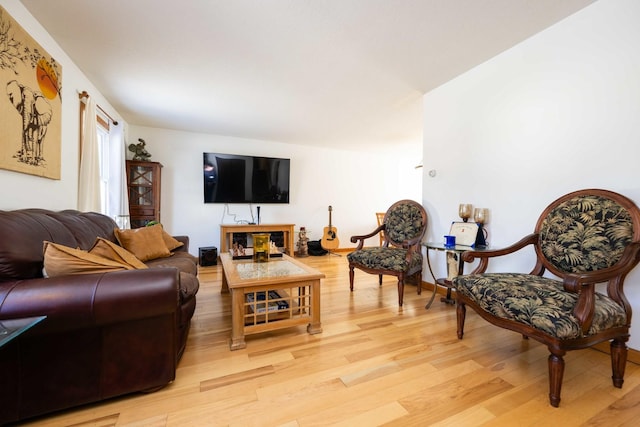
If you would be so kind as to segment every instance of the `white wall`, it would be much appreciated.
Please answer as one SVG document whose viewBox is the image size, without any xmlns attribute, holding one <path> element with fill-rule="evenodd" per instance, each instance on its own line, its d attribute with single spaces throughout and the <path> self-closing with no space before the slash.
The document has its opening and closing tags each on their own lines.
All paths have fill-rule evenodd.
<svg viewBox="0 0 640 427">
<path fill-rule="evenodd" d="M 0 0 L 0 5 L 50 54 L 62 65 L 63 98 L 61 180 L 53 180 L 0 169 L 0 209 L 7 210 L 31 207 L 38 207 L 56 210 L 77 208 L 79 137 L 79 104 L 78 93 L 85 90 L 113 117 L 120 122 L 128 141 L 136 142 L 140 136 L 146 140 L 154 160 L 163 163 L 162 222 L 172 232 L 191 235 L 191 252 L 196 256 L 200 246 L 219 246 L 219 224 L 233 222 L 233 217 L 223 215 L 224 205 L 207 205 L 203 204 L 201 164 L 203 151 L 286 157 L 292 158 L 291 180 L 292 184 L 291 203 L 287 205 L 261 205 L 261 222 L 293 222 L 298 226 L 306 226 L 311 233 L 309 237 L 316 240 L 322 237 L 323 228 L 328 225 L 328 206 L 333 205 L 333 225 L 337 227 L 341 247 L 350 247 L 349 237 L 353 234 L 361 234 L 371 231 L 376 225 L 375 212 L 383 210 L 400 198 L 421 199 L 421 173 L 413 168 L 422 158 L 421 141 L 392 147 L 382 151 L 352 152 L 270 142 L 139 127 L 130 128 L 51 37 L 29 13 L 18 0 Z M 238 215 L 237 220 L 250 218 L 248 205 L 229 205 L 230 212 Z"/>
<path fill-rule="evenodd" d="M 490 209 L 489 239 L 491 246 L 498 247 L 514 242 L 532 231 L 542 210 L 557 197 L 574 190 L 596 187 L 618 191 L 640 204 L 640 128 L 637 123 L 640 116 L 640 35 L 640 2 L 633 0 L 601 0 L 565 20 L 426 95 L 424 99 L 424 170 L 437 169 L 435 179 L 425 174 L 423 182 L 423 200 L 432 220 L 428 238 L 440 241 L 453 220 L 457 220 L 457 205 L 463 202 Z M 635 310 L 640 314 L 640 266 L 627 277 L 625 290 Z M 528 270 L 532 267 L 533 253 L 528 252 L 517 258 L 493 265 L 492 270 L 523 268 Z M 640 317 L 635 315 L 630 346 L 640 350 Z M 435 261 L 438 276 L 444 274 L 444 261 Z"/>
<path fill-rule="evenodd" d="M 377 226 L 375 212 L 384 211 L 394 202 L 403 198 L 421 200 L 421 170 L 415 168 L 422 156 L 421 141 L 403 146 L 396 146 L 380 151 L 357 152 L 247 139 L 136 126 L 130 126 L 128 140 L 144 139 L 152 160 L 163 164 L 162 176 L 161 219 L 164 227 L 173 234 L 185 234 L 190 236 L 190 252 L 197 256 L 199 247 L 212 246 L 220 247 L 219 224 L 231 224 L 235 221 L 248 221 L 252 219 L 248 204 L 228 204 L 229 212 L 237 216 L 226 215 L 225 204 L 204 204 L 203 199 L 202 152 L 212 152 L 291 158 L 291 191 L 289 204 L 261 204 L 261 223 L 294 223 L 297 231 L 301 225 L 305 227 L 310 240 L 321 240 L 324 227 L 328 225 L 328 206 L 332 205 L 332 225 L 337 228 L 341 248 L 354 246 L 349 240 L 351 235 L 368 233 Z M 379 244 L 377 239 L 370 239 L 370 245 Z"/>
<path fill-rule="evenodd" d="M 0 209 L 7 210 L 28 207 L 39 207 L 51 209 L 63 209 L 76 208 L 77 203 L 79 140 L 79 102 L 78 93 L 85 90 L 105 109 L 117 120 L 122 120 L 104 99 L 99 92 L 82 73 L 58 45 L 30 14 L 18 0 L 0 0 L 0 4 L 62 67 L 62 112 L 61 179 L 56 180 L 0 169 Z M 3 89 L 0 95 L 0 102 L 9 102 Z"/>
</svg>

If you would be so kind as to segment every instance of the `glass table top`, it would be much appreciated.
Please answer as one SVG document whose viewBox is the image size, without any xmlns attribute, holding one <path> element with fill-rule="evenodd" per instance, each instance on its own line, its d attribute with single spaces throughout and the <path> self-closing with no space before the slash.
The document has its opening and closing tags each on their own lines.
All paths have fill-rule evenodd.
<svg viewBox="0 0 640 427">
<path fill-rule="evenodd" d="M 478 251 L 488 250 L 489 248 L 485 246 L 479 246 L 475 247 L 462 245 L 448 246 L 443 243 L 439 242 L 428 242 L 422 244 L 429 249 L 449 251 L 462 252 L 471 250 Z"/>
<path fill-rule="evenodd" d="M 46 316 L 39 316 L 35 317 L 12 319 L 8 319 L 0 320 L 0 347 L 6 344 L 14 338 L 18 336 L 46 318 Z"/>
<path fill-rule="evenodd" d="M 235 266 L 237 272 L 240 279 L 244 280 L 249 279 L 255 279 L 281 277 L 299 275 L 308 273 L 303 268 L 287 260 L 272 260 L 263 263 L 245 262 L 238 262 Z"/>
</svg>

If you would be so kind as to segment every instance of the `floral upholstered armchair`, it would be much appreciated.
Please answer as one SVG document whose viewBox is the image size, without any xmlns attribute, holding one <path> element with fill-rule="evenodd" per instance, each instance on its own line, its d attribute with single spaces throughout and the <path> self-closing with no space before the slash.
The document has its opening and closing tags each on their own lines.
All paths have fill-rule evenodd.
<svg viewBox="0 0 640 427">
<path fill-rule="evenodd" d="M 409 277 L 415 277 L 417 281 L 417 293 L 421 294 L 421 276 L 423 261 L 420 244 L 427 227 L 427 215 L 423 206 L 413 200 L 402 200 L 393 204 L 387 211 L 381 224 L 372 232 L 366 235 L 351 237 L 351 243 L 358 243 L 355 250 L 347 255 L 349 266 L 350 290 L 353 291 L 354 279 L 354 268 L 379 276 L 379 285 L 382 285 L 382 275 L 392 275 L 398 278 L 398 289 L 399 305 L 403 306 L 404 282 Z M 383 244 L 379 247 L 363 248 L 366 239 L 377 235 L 379 233 L 383 233 Z"/>
<path fill-rule="evenodd" d="M 457 277 L 454 281 L 457 303 L 457 336 L 462 340 L 467 306 L 473 308 L 481 317 L 495 325 L 521 333 L 526 338 L 530 337 L 546 345 L 551 353 L 548 360 L 549 372 L 549 398 L 552 406 L 559 406 L 564 366 L 564 355 L 569 350 L 587 348 L 599 343 L 610 341 L 613 386 L 622 387 L 627 355 L 627 346 L 631 317 L 631 307 L 623 292 L 624 279 L 640 260 L 640 210 L 630 199 L 607 190 L 589 189 L 574 192 L 561 197 L 548 206 L 539 218 L 534 232 L 513 245 L 501 250 L 463 253 L 463 260 L 469 262 L 479 258 L 478 267 L 469 275 Z M 530 245 L 535 248 L 536 263 L 531 273 L 485 273 L 490 258 L 509 254 Z M 543 276 L 546 270 L 556 277 Z M 596 288 L 599 283 L 605 284 L 604 289 Z"/>
</svg>

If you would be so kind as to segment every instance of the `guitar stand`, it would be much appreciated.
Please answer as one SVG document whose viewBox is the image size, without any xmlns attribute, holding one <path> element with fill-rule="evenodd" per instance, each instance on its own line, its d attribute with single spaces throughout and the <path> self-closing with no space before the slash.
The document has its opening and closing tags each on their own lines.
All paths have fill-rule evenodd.
<svg viewBox="0 0 640 427">
<path fill-rule="evenodd" d="M 335 252 L 333 252 L 329 250 L 327 250 L 328 254 L 341 257 L 342 255 Z"/>
</svg>

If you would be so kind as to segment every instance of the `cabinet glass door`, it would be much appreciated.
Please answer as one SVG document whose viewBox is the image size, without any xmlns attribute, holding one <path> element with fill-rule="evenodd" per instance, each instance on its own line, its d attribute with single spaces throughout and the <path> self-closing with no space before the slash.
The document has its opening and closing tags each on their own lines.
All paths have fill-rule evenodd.
<svg viewBox="0 0 640 427">
<path fill-rule="evenodd" d="M 153 168 L 142 166 L 136 166 L 131 168 L 130 169 L 130 183 L 129 199 L 132 204 L 144 206 L 150 206 L 154 204 L 153 183 Z"/>
</svg>

